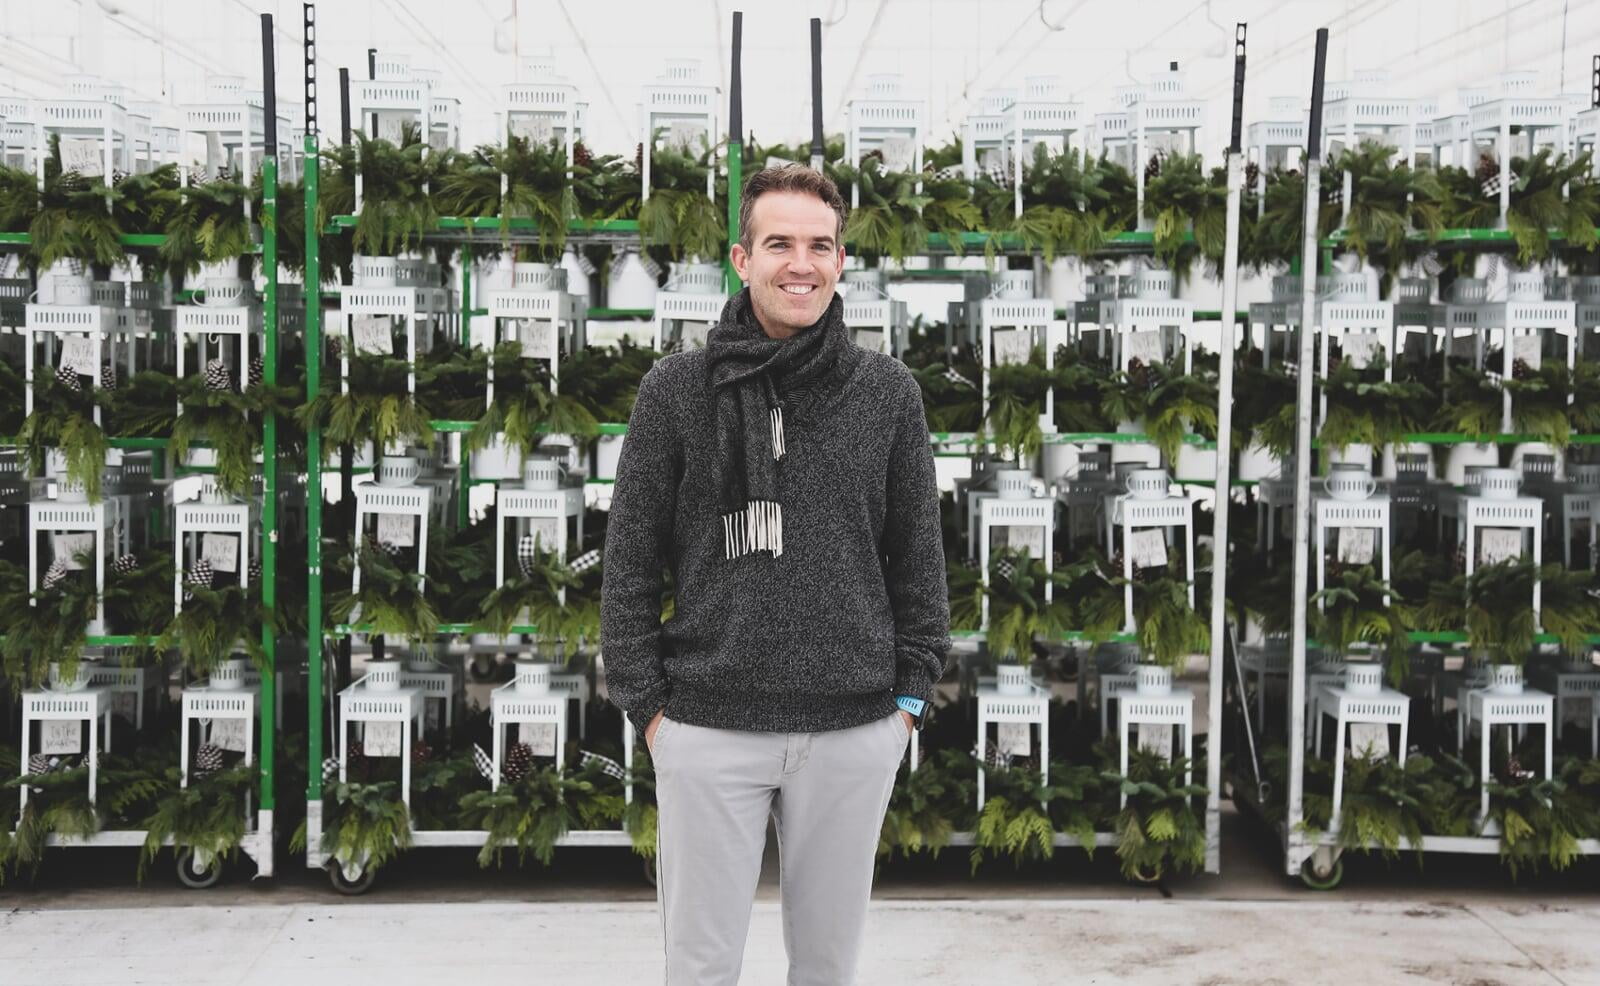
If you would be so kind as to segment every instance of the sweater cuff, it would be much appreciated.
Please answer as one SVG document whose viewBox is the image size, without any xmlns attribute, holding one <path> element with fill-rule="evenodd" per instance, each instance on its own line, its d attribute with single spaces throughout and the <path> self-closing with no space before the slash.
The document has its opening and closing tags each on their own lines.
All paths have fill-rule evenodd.
<svg viewBox="0 0 1600 986">
<path fill-rule="evenodd" d="M 907 696 L 931 703 L 933 699 L 934 684 L 921 662 L 911 659 L 902 658 L 897 663 L 897 672 L 893 693 L 894 697 Z"/>
<path fill-rule="evenodd" d="M 626 715 L 633 726 L 638 742 L 643 742 L 647 727 L 656 714 L 665 708 L 667 700 L 667 690 L 662 687 L 651 692 L 632 709 L 626 711 Z"/>
</svg>

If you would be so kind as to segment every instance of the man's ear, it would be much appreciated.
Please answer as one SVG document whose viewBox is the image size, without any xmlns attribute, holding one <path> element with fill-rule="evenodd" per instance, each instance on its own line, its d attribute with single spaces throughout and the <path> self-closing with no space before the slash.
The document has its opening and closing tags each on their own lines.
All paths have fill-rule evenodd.
<svg viewBox="0 0 1600 986">
<path fill-rule="evenodd" d="M 749 255 L 741 243 L 735 241 L 730 250 L 730 260 L 741 281 L 748 283 L 748 275 Z"/>
</svg>

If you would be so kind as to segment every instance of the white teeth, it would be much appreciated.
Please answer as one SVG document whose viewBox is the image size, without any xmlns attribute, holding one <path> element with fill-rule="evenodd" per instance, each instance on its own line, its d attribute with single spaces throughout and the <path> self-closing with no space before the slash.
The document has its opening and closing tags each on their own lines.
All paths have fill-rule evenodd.
<svg viewBox="0 0 1600 986">
<path fill-rule="evenodd" d="M 788 293 L 798 295 L 809 294 L 814 290 L 814 286 L 804 285 L 785 285 L 782 289 Z"/>
</svg>

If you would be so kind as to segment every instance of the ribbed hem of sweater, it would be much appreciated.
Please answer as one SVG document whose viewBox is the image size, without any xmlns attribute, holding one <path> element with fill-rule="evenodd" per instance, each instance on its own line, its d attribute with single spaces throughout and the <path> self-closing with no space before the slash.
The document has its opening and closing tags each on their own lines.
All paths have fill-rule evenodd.
<svg viewBox="0 0 1600 986">
<path fill-rule="evenodd" d="M 748 690 L 721 692 L 684 690 L 675 687 L 666 707 L 666 717 L 679 722 L 713 728 L 759 732 L 822 732 L 851 728 L 886 717 L 897 710 L 894 697 L 888 690 L 852 695 L 766 695 Z"/>
</svg>

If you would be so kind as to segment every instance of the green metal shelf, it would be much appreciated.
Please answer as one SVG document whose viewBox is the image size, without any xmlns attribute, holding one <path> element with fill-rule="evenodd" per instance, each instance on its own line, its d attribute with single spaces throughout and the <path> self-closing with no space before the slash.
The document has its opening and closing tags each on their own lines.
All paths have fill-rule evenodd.
<svg viewBox="0 0 1600 986">
<path fill-rule="evenodd" d="M 440 635 L 455 635 L 475 633 L 496 633 L 471 623 L 442 623 L 437 625 L 435 632 Z M 370 625 L 358 624 L 337 624 L 323 636 L 336 638 L 358 633 L 372 633 Z M 512 634 L 531 634 L 539 632 L 537 625 L 514 625 L 508 633 Z"/>
</svg>

